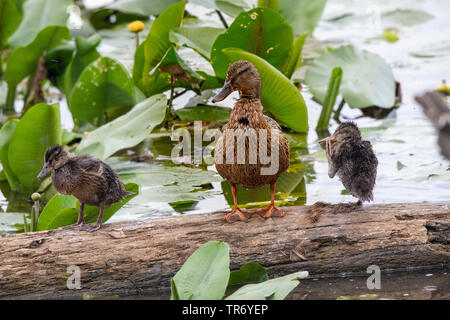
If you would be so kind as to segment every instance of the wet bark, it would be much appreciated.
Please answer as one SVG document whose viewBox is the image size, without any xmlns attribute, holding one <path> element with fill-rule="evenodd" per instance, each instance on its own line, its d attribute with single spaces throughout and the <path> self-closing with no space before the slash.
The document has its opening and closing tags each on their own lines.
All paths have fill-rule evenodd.
<svg viewBox="0 0 450 320">
<path fill-rule="evenodd" d="M 54 230 L 34 233 L 10 235 L 0 240 L 0 298 L 80 298 L 84 294 L 99 296 L 125 295 L 167 296 L 171 278 L 193 251 L 206 242 L 212 240 L 226 241 L 230 246 L 231 269 L 236 269 L 248 262 L 255 261 L 267 268 L 270 278 L 306 269 L 311 275 L 338 274 L 345 272 L 365 272 L 368 266 L 377 264 L 382 270 L 431 266 L 446 266 L 450 261 L 449 229 L 450 225 L 450 203 L 411 203 L 401 204 L 365 205 L 351 212 L 341 213 L 323 212 L 314 224 L 309 217 L 308 207 L 285 207 L 286 217 L 265 220 L 258 216 L 251 217 L 248 223 L 242 222 L 226 223 L 222 213 L 177 216 L 108 224 L 98 231 L 91 233 L 69 230 Z M 81 290 L 67 289 L 67 280 L 71 273 L 68 267 L 73 265 L 78 266 L 81 272 Z"/>
</svg>

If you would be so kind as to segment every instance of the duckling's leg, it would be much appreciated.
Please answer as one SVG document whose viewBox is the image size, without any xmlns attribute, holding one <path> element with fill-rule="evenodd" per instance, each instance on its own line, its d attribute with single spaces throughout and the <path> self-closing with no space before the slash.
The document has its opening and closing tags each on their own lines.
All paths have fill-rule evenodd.
<svg viewBox="0 0 450 320">
<path fill-rule="evenodd" d="M 270 185 L 271 191 L 271 203 L 268 207 L 256 210 L 255 212 L 266 212 L 263 216 L 264 218 L 268 218 L 271 217 L 274 212 L 275 211 L 279 213 L 282 217 L 285 215 L 283 211 L 276 207 L 275 206 L 274 200 L 275 190 L 275 183 L 274 183 Z"/>
<path fill-rule="evenodd" d="M 231 219 L 233 216 L 237 215 L 241 221 L 247 221 L 248 219 L 246 215 L 244 213 L 249 211 L 245 210 L 244 210 L 238 207 L 237 200 L 237 193 L 236 186 L 232 184 L 231 187 L 234 203 L 234 210 L 226 215 L 226 218 L 227 222 L 231 223 L 232 222 Z"/>
<path fill-rule="evenodd" d="M 85 225 L 85 223 L 83 215 L 84 209 L 84 203 L 81 203 L 80 201 L 79 207 L 78 218 L 77 223 L 63 227 L 62 229 L 69 229 L 78 227 L 81 228 Z"/>
<path fill-rule="evenodd" d="M 104 209 L 104 204 L 103 201 L 100 205 L 99 215 L 96 223 L 95 223 L 91 226 L 90 224 L 89 227 L 82 229 L 88 232 L 92 232 L 97 230 L 101 228 L 102 224 Z"/>
</svg>

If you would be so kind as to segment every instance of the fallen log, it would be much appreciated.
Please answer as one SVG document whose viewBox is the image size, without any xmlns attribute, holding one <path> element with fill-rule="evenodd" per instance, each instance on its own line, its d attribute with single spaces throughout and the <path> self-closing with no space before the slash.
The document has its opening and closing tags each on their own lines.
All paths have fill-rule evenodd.
<svg viewBox="0 0 450 320">
<path fill-rule="evenodd" d="M 237 269 L 247 262 L 255 261 L 267 268 L 270 277 L 285 275 L 294 271 L 307 270 L 312 276 L 320 274 L 337 274 L 345 272 L 365 272 L 368 266 L 377 264 L 382 270 L 430 266 L 447 266 L 450 261 L 450 203 L 400 203 L 393 204 L 366 205 L 349 213 L 335 214 L 325 211 L 314 224 L 308 216 L 308 207 L 285 207 L 287 216 L 283 218 L 274 217 L 266 220 L 256 215 L 247 222 L 226 223 L 222 213 L 177 216 L 108 224 L 98 231 L 90 233 L 73 230 L 58 230 L 10 235 L 0 239 L 0 298 L 80 298 L 84 294 L 99 296 L 118 296 L 137 295 L 167 297 L 171 278 L 190 255 L 201 245 L 210 240 L 226 241 L 230 246 L 231 269 Z M 71 272 L 69 266 L 79 266 L 81 273 L 81 289 L 68 289 L 66 284 Z"/>
</svg>

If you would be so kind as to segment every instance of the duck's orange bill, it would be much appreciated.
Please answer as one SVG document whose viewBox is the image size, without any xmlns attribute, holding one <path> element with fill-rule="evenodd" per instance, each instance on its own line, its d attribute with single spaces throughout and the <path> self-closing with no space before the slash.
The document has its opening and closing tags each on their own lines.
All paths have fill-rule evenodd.
<svg viewBox="0 0 450 320">
<path fill-rule="evenodd" d="M 328 139 L 329 141 L 330 139 L 331 143 L 335 143 L 337 141 L 335 137 L 334 136 L 328 137 L 323 139 L 317 142 L 321 145 L 324 145 L 325 144 Z"/>
</svg>

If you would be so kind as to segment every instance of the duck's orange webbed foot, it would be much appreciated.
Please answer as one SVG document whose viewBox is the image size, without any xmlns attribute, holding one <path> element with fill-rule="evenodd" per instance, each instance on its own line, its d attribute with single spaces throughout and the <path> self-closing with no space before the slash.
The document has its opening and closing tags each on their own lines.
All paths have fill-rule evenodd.
<svg viewBox="0 0 450 320">
<path fill-rule="evenodd" d="M 267 207 L 262 209 L 256 210 L 256 213 L 258 213 L 264 218 L 270 218 L 275 212 L 278 214 L 273 216 L 277 216 L 284 217 L 285 215 L 285 214 L 282 210 L 278 208 L 272 203 Z M 264 213 L 265 211 L 265 214 L 261 214 Z"/>
<path fill-rule="evenodd" d="M 234 210 L 226 215 L 226 221 L 229 223 L 240 220 L 241 221 L 247 222 L 248 220 L 246 213 L 250 212 L 249 211 L 240 209 L 239 207 L 236 207 Z"/>
</svg>

